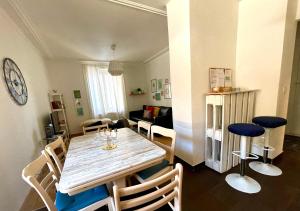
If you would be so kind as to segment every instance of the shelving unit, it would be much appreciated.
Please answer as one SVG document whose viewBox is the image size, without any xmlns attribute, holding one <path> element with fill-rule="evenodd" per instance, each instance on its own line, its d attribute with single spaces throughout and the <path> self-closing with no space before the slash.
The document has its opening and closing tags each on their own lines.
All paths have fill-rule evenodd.
<svg viewBox="0 0 300 211">
<path fill-rule="evenodd" d="M 49 93 L 48 96 L 51 109 L 52 112 L 57 112 L 58 116 L 59 122 L 60 131 L 63 137 L 69 138 L 69 130 L 67 118 L 65 108 L 65 106 L 62 94 L 54 93 Z M 53 102 L 58 102 L 58 107 L 60 108 L 53 108 Z"/>
<path fill-rule="evenodd" d="M 254 110 L 255 94 L 257 90 L 246 90 L 248 91 L 243 91 L 223 93 L 209 93 L 206 97 L 206 129 L 205 152 L 205 165 L 221 173 L 225 172 L 238 164 L 238 158 L 232 155 L 232 151 L 239 150 L 240 137 L 229 133 L 227 129 L 229 124 L 236 123 L 242 123 L 251 122 L 253 116 Z M 250 152 L 250 142 L 249 143 L 248 149 Z"/>
</svg>

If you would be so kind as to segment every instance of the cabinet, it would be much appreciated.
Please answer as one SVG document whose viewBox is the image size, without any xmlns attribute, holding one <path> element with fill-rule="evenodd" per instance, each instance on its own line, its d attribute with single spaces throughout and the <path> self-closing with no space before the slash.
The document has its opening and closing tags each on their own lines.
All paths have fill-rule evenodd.
<svg viewBox="0 0 300 211">
<path fill-rule="evenodd" d="M 257 90 L 249 90 L 245 91 L 231 92 L 217 94 L 211 93 L 206 96 L 206 129 L 205 152 L 205 165 L 221 173 L 226 171 L 237 165 L 239 161 L 237 157 L 232 155 L 232 151 L 239 150 L 240 137 L 228 132 L 228 126 L 233 123 L 244 123 L 251 122 L 254 114 L 255 94 Z M 248 140 L 248 151 L 250 151 L 251 142 Z"/>
</svg>

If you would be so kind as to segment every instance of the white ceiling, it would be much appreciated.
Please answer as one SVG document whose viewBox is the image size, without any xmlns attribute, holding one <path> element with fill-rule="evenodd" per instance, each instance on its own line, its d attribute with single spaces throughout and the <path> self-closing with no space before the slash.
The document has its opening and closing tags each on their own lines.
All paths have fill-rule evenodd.
<svg viewBox="0 0 300 211">
<path fill-rule="evenodd" d="M 113 43 L 117 44 L 115 59 L 123 61 L 143 61 L 160 51 L 168 46 L 167 18 L 164 16 L 132 8 L 105 0 L 23 0 L 7 0 L 13 3 L 13 7 L 18 10 L 19 16 L 26 19 L 25 24 L 33 36 L 38 42 L 41 48 L 47 57 L 57 59 L 98 60 L 108 61 L 112 59 L 112 52 L 110 47 Z M 168 0 L 134 0 L 135 2 L 144 4 L 161 10 L 165 10 L 164 6 Z"/>
</svg>

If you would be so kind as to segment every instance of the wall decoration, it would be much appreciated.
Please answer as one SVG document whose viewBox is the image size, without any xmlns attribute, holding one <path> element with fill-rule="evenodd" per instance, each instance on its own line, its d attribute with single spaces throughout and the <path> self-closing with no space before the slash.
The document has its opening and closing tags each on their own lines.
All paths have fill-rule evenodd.
<svg viewBox="0 0 300 211">
<path fill-rule="evenodd" d="M 210 68 L 209 71 L 210 90 L 213 92 L 219 92 L 230 91 L 232 88 L 232 70 L 227 68 Z"/>
<path fill-rule="evenodd" d="M 84 115 L 84 111 L 83 109 L 81 95 L 80 90 L 73 90 L 74 97 L 75 103 L 75 108 L 77 115 L 78 116 L 82 116 Z"/>
<path fill-rule="evenodd" d="M 171 99 L 171 84 L 169 83 L 167 84 L 165 84 L 164 87 L 164 98 L 167 99 Z"/>
<path fill-rule="evenodd" d="M 81 97 L 81 95 L 80 90 L 73 90 L 74 98 L 76 99 L 80 99 Z"/>
<path fill-rule="evenodd" d="M 158 89 L 158 90 L 162 90 L 163 88 L 163 79 L 159 79 L 157 83 Z"/>
<path fill-rule="evenodd" d="M 10 94 L 16 103 L 20 105 L 24 105 L 27 103 L 28 97 L 28 93 L 25 81 L 21 72 L 19 68 L 15 62 L 11 59 L 6 57 L 3 61 L 3 65 L 4 77 L 8 90 Z"/>
<path fill-rule="evenodd" d="M 151 89 L 152 93 L 157 92 L 157 80 L 156 79 L 152 79 L 151 82 Z"/>
<path fill-rule="evenodd" d="M 155 98 L 157 101 L 161 100 L 161 94 L 159 92 L 155 94 Z"/>
</svg>

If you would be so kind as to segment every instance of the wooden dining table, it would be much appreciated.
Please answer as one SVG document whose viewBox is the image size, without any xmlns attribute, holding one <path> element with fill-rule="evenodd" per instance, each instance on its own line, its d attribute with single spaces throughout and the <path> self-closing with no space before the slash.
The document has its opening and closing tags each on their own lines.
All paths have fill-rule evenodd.
<svg viewBox="0 0 300 211">
<path fill-rule="evenodd" d="M 166 154 L 166 151 L 132 130 L 128 128 L 118 129 L 117 137 L 114 141 L 117 147 L 111 150 L 106 150 L 102 148 L 107 144 L 105 138 L 98 133 L 91 134 L 77 137 L 71 139 L 58 187 L 60 192 L 72 195 L 79 193 L 86 190 L 103 184 L 107 184 L 113 182 L 121 186 L 126 186 L 126 176 L 131 175 L 137 172 L 162 162 Z"/>
</svg>

